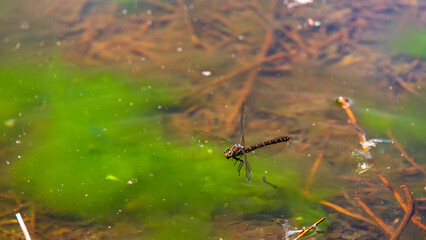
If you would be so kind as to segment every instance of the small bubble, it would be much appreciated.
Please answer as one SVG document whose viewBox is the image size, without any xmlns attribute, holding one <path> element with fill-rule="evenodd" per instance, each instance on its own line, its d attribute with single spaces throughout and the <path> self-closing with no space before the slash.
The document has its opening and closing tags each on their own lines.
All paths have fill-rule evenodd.
<svg viewBox="0 0 426 240">
<path fill-rule="evenodd" d="M 161 109 L 162 109 L 162 106 L 160 105 L 156 108 Z"/>
<path fill-rule="evenodd" d="M 128 12 L 128 10 L 127 9 L 123 9 L 122 12 L 122 14 L 126 15 Z"/>
<path fill-rule="evenodd" d="M 182 47 L 178 47 L 177 50 L 178 52 L 182 52 L 183 50 L 183 48 Z"/>
<path fill-rule="evenodd" d="M 207 76 L 209 76 L 213 73 L 210 71 L 202 71 L 202 75 Z"/>
</svg>

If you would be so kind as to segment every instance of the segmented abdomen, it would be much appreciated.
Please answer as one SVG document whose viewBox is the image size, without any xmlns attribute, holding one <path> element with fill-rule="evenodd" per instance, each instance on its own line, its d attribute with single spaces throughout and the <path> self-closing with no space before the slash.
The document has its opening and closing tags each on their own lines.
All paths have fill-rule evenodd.
<svg viewBox="0 0 426 240">
<path fill-rule="evenodd" d="M 254 145 L 248 146 L 245 148 L 245 152 L 249 152 L 262 147 L 269 145 L 278 143 L 283 142 L 289 141 L 291 138 L 292 137 L 285 136 L 284 137 L 280 137 L 267 141 L 259 143 Z"/>
</svg>

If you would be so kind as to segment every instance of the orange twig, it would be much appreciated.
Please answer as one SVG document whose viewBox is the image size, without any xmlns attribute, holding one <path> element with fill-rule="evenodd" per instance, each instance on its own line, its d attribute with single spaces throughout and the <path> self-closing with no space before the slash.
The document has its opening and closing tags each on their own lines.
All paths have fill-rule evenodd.
<svg viewBox="0 0 426 240">
<path fill-rule="evenodd" d="M 319 201 L 321 202 L 319 203 L 332 208 L 339 212 L 365 222 L 371 225 L 377 226 L 377 224 L 373 221 L 362 216 L 358 214 L 352 213 L 341 207 L 332 203 L 325 201 Z"/>
<path fill-rule="evenodd" d="M 354 125 L 357 130 L 358 135 L 362 146 L 366 141 L 365 136 L 365 135 L 361 128 L 358 126 L 357 121 L 352 111 L 351 112 L 349 101 L 341 96 L 337 99 L 337 101 L 342 107 L 346 112 L 349 118 L 348 122 Z M 364 146 L 366 147 L 363 146 L 363 150 L 368 154 L 370 154 L 368 147 Z"/>
<path fill-rule="evenodd" d="M 320 154 L 318 155 L 312 168 L 306 185 L 305 192 L 306 195 L 309 195 L 309 191 L 312 185 L 314 178 L 316 172 L 319 166 L 322 161 L 326 147 L 328 144 L 330 137 L 330 133 L 327 133 L 327 134 L 322 143 L 321 150 Z"/>
<path fill-rule="evenodd" d="M 362 202 L 360 198 L 356 197 L 355 199 L 357 202 L 364 210 L 369 216 L 373 218 L 373 219 L 377 224 L 383 228 L 383 229 L 388 235 L 393 236 L 394 233 L 393 232 L 385 223 L 372 212 L 364 202 Z"/>
<path fill-rule="evenodd" d="M 426 171 L 420 166 L 416 164 L 412 158 L 410 158 L 401 145 L 394 137 L 389 129 L 388 130 L 388 134 L 389 138 L 391 138 L 395 146 L 401 153 L 404 158 L 414 167 L 420 171 L 424 174 L 426 174 Z"/>
<path fill-rule="evenodd" d="M 314 228 L 316 228 L 317 225 L 326 219 L 327 218 L 323 217 L 308 228 L 303 230 L 299 234 L 294 240 L 298 240 L 299 239 L 305 235 Z"/>
<path fill-rule="evenodd" d="M 404 229 L 408 222 L 412 217 L 414 213 L 414 203 L 410 193 L 409 194 L 408 188 L 404 185 L 401 186 L 401 188 L 404 192 L 406 198 L 407 204 L 407 210 L 405 215 L 401 223 L 394 234 L 391 238 L 391 240 L 393 240 L 398 239 L 398 238 Z"/>
<path fill-rule="evenodd" d="M 400 195 L 396 192 L 395 188 L 387 181 L 387 179 L 380 174 L 379 176 L 378 176 L 381 180 L 390 190 L 393 194 L 396 199 L 404 210 L 405 211 L 409 210 L 408 209 L 405 203 L 402 199 Z"/>
</svg>

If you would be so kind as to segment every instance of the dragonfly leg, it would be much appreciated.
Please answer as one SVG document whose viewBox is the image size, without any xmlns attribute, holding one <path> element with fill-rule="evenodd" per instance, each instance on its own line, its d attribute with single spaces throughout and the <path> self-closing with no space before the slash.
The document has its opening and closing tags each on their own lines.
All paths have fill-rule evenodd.
<svg viewBox="0 0 426 240">
<path fill-rule="evenodd" d="M 237 170 L 240 177 L 240 172 L 244 163 L 245 162 L 241 160 L 238 167 L 238 170 Z"/>
<path fill-rule="evenodd" d="M 239 164 L 237 168 L 237 171 L 240 177 L 240 172 L 244 163 L 244 161 L 242 159 L 238 158 L 234 158 L 235 160 L 234 166 L 238 161 L 239 163 Z"/>
</svg>

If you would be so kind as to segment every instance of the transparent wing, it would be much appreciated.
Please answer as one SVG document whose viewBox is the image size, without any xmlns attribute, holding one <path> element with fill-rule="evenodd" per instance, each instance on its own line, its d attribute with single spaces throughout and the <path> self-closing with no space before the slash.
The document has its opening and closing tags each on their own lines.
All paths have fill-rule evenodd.
<svg viewBox="0 0 426 240">
<path fill-rule="evenodd" d="M 252 176 L 252 170 L 247 158 L 245 151 L 243 150 L 244 159 L 245 159 L 246 175 L 246 180 L 249 182 L 251 182 Z"/>
<path fill-rule="evenodd" d="M 245 120 L 245 103 L 243 102 L 241 107 L 240 118 L 240 145 L 245 146 L 244 137 Z"/>
<path fill-rule="evenodd" d="M 200 143 L 206 144 L 209 143 L 217 143 L 229 145 L 229 144 L 233 145 L 235 144 L 231 141 L 225 138 L 221 137 L 215 135 L 204 131 L 199 130 L 196 130 L 192 131 L 192 138 L 196 140 Z"/>
<path fill-rule="evenodd" d="M 243 146 L 242 151 L 244 156 L 244 160 L 246 173 L 246 180 L 249 182 L 251 182 L 252 176 L 252 170 L 247 158 L 244 148 L 245 144 L 244 137 L 245 119 L 245 104 L 243 101 L 241 108 L 240 130 L 241 135 L 240 142 L 241 146 Z"/>
</svg>

